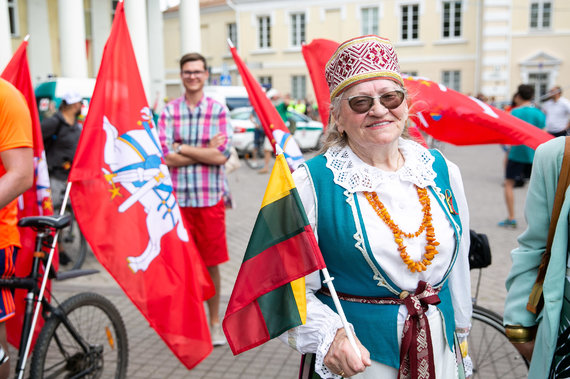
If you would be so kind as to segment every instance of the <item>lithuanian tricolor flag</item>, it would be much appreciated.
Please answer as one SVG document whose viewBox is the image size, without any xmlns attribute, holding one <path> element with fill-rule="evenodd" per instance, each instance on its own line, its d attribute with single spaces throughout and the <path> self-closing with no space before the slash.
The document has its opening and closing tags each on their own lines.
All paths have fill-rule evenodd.
<svg viewBox="0 0 570 379">
<path fill-rule="evenodd" d="M 305 323 L 306 317 L 305 275 L 325 267 L 323 259 L 296 189 L 286 161 L 283 154 L 278 154 L 263 200 L 228 306 L 223 322 L 223 328 L 232 352 L 236 355 L 260 345 L 290 329 Z"/>
</svg>

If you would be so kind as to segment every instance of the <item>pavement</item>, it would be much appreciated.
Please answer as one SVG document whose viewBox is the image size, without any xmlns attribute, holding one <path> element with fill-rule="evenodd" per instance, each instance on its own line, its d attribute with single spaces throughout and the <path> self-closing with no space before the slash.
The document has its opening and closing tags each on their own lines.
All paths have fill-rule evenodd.
<svg viewBox="0 0 570 379">
<path fill-rule="evenodd" d="M 61 301 L 75 293 L 85 291 L 95 291 L 105 296 L 117 306 L 125 322 L 129 339 L 129 359 L 128 378 L 275 378 L 292 379 L 297 378 L 301 355 L 278 340 L 272 340 L 263 345 L 234 357 L 227 345 L 216 347 L 208 357 L 192 370 L 187 370 L 177 359 L 108 274 L 90 253 L 83 268 L 96 268 L 102 270 L 99 274 L 56 283 L 53 291 Z M 516 238 L 527 227 L 523 215 L 524 200 L 526 196 L 527 186 L 515 189 L 516 217 L 519 223 L 518 229 L 506 229 L 497 227 L 497 222 L 507 217 L 502 188 L 505 154 L 499 145 L 457 146 L 442 144 L 439 148 L 447 158 L 458 165 L 461 170 L 470 211 L 471 228 L 488 235 L 493 257 L 493 265 L 481 271 L 481 282 L 478 297 L 478 304 L 502 314 L 506 292 L 504 283 L 511 265 L 510 252 L 516 245 Z M 221 317 L 223 317 L 260 205 L 270 174 L 260 174 L 249 168 L 242 161 L 242 166 L 228 176 L 235 207 L 227 212 L 227 233 L 230 261 L 220 266 L 222 279 L 221 300 Z M 472 287 L 475 295 L 477 273 L 472 271 Z"/>
</svg>

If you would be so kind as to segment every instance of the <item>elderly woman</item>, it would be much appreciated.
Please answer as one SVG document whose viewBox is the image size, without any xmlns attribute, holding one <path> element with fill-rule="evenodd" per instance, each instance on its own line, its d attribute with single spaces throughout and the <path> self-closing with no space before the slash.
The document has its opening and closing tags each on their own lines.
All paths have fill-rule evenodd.
<svg viewBox="0 0 570 379">
<path fill-rule="evenodd" d="M 281 337 L 301 353 L 316 353 L 315 372 L 324 378 L 352 377 L 375 378 L 463 378 L 464 371 L 458 343 L 465 345 L 472 311 L 468 262 L 469 232 L 468 210 L 459 169 L 436 151 L 428 150 L 405 137 L 408 114 L 407 96 L 394 49 L 389 40 L 375 36 L 364 36 L 342 43 L 325 67 L 331 98 L 331 119 L 323 153 L 308 161 L 295 172 L 293 177 L 337 291 L 345 314 L 358 340 L 360 359 L 347 338 L 329 292 L 317 273 L 306 277 L 308 307 L 306 324 L 291 330 Z"/>
</svg>

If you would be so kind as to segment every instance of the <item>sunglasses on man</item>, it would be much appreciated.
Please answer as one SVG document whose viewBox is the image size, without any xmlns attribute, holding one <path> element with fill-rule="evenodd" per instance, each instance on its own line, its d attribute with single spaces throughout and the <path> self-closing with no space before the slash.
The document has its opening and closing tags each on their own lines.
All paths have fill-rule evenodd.
<svg viewBox="0 0 570 379">
<path fill-rule="evenodd" d="M 402 103 L 405 97 L 405 94 L 403 90 L 398 89 L 393 91 L 387 92 L 379 96 L 357 95 L 342 99 L 347 100 L 351 109 L 356 113 L 363 114 L 369 111 L 373 107 L 375 98 L 376 100 L 377 98 L 381 105 L 390 110 L 399 107 Z"/>
</svg>

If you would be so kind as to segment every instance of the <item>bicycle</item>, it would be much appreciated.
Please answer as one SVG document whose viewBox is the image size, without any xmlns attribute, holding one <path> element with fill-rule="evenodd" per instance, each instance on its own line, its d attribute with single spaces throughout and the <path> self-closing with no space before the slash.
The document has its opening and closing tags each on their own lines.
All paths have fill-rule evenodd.
<svg viewBox="0 0 570 379">
<path fill-rule="evenodd" d="M 244 159 L 248 167 L 254 170 L 258 170 L 264 167 L 264 158 L 263 143 L 257 148 L 252 140 L 246 147 L 245 152 Z"/>
<path fill-rule="evenodd" d="M 468 339 L 468 349 L 473 365 L 473 374 L 470 379 L 484 378 L 487 379 L 495 378 L 499 379 L 516 378 L 525 378 L 528 374 L 529 363 L 510 342 L 506 336 L 503 325 L 503 317 L 497 313 L 476 304 L 480 286 L 482 270 L 485 266 L 475 266 L 471 265 L 470 269 L 479 269 L 475 293 L 473 300 L 472 326 Z M 469 255 L 474 254 L 470 250 Z"/>
<path fill-rule="evenodd" d="M 41 301 L 45 323 L 38 336 L 32 356 L 29 372 L 29 378 L 125 378 L 128 364 L 128 343 L 126 330 L 121 315 L 113 304 L 106 298 L 96 293 L 87 292 L 76 294 L 60 304 L 51 293 L 51 300 L 58 306 L 54 306 L 43 297 Z M 22 218 L 17 225 L 24 227 L 32 227 L 37 233 L 36 244 L 31 273 L 26 277 L 0 278 L 0 286 L 4 287 L 27 290 L 26 305 L 22 333 L 16 366 L 16 378 L 22 377 L 25 369 L 26 351 L 26 343 L 32 331 L 33 308 L 38 301 L 40 290 L 38 279 L 42 280 L 44 274 L 40 273 L 40 266 L 48 260 L 46 253 L 53 243 L 53 231 L 65 228 L 72 222 L 71 214 L 56 216 L 39 216 Z M 63 280 L 99 272 L 96 270 L 74 270 L 58 274 L 51 268 L 47 271 L 49 277 L 56 280 Z"/>
</svg>

